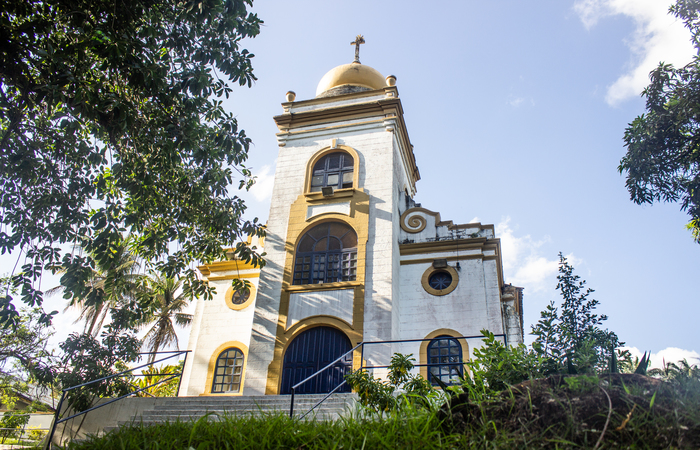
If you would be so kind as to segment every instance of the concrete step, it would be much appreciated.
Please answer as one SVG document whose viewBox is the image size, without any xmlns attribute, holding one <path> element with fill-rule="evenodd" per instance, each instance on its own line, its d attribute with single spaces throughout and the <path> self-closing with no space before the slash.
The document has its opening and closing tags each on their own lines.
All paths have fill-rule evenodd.
<svg viewBox="0 0 700 450">
<path fill-rule="evenodd" d="M 142 423 L 146 425 L 186 420 L 194 421 L 209 414 L 208 420 L 218 420 L 219 415 L 237 415 L 264 414 L 274 412 L 288 413 L 292 396 L 286 395 L 277 396 L 219 397 L 184 397 L 165 399 L 151 409 L 144 410 L 141 414 L 135 416 L 129 421 L 120 421 L 118 426 L 127 425 L 133 423 Z M 349 413 L 354 410 L 358 398 L 355 394 L 344 393 L 332 395 L 306 417 L 321 420 L 335 420 Z M 326 394 L 305 394 L 295 396 L 295 415 L 300 416 L 310 410 L 313 406 L 324 398 Z M 104 429 L 105 433 L 118 427 L 111 426 Z"/>
</svg>

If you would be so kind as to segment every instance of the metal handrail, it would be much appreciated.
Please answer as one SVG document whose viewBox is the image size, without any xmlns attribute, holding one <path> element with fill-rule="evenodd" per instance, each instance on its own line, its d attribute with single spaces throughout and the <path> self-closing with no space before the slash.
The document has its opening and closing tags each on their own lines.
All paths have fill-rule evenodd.
<svg viewBox="0 0 700 450">
<path fill-rule="evenodd" d="M 184 354 L 184 358 L 183 363 L 186 363 L 187 357 L 191 350 L 183 350 L 181 351 L 147 352 L 139 353 L 139 355 L 167 354 L 172 352 L 172 355 L 114 374 L 74 386 L 62 389 L 62 394 L 55 412 L 54 418 L 47 442 L 47 448 L 52 448 L 52 440 L 56 430 L 57 425 L 79 416 L 86 414 L 91 411 L 108 405 L 124 398 L 129 397 L 152 387 L 173 379 L 179 377 L 178 385 L 175 396 L 179 395 L 183 371 L 173 374 L 167 374 L 172 376 L 110 400 L 65 418 L 59 419 L 63 403 L 67 392 L 93 384 L 119 377 L 122 377 L 129 373 L 142 368 L 151 366 L 155 364 L 172 358 Z M 144 376 L 155 376 L 159 374 L 147 374 Z"/>
<path fill-rule="evenodd" d="M 360 366 L 355 373 L 364 369 L 373 369 L 388 368 L 391 366 L 364 366 L 364 349 L 365 345 L 380 344 L 399 343 L 432 341 L 438 338 L 424 338 L 420 339 L 392 340 L 361 342 L 338 358 L 323 368 L 291 387 L 290 411 L 289 415 L 292 419 L 294 411 L 295 389 L 310 380 L 314 378 L 324 371 L 328 369 L 357 349 L 361 348 Z M 322 399 L 317 403 L 308 411 L 299 417 L 300 420 L 313 411 L 317 407 L 337 391 L 341 387 L 347 383 L 345 379 Z M 458 336 L 460 337 L 448 336 L 453 339 L 484 339 L 483 335 L 475 336 Z M 495 334 L 494 337 L 502 337 L 507 346 L 507 334 Z M 426 367 L 431 364 L 417 364 L 413 367 Z M 439 365 L 462 365 L 463 363 L 447 363 Z"/>
<path fill-rule="evenodd" d="M 323 368 L 319 370 L 305 379 L 296 384 L 291 387 L 291 396 L 290 413 L 290 417 L 294 416 L 293 415 L 294 404 L 294 400 L 295 392 L 296 388 L 319 375 L 322 372 L 326 370 L 334 365 L 353 352 L 364 343 L 360 343 L 353 348 Z M 325 398 L 323 400 L 313 407 L 304 416 L 310 412 L 324 400 Z M 330 393 L 334 392 L 341 385 L 346 381 L 344 379 L 343 382 Z"/>
</svg>

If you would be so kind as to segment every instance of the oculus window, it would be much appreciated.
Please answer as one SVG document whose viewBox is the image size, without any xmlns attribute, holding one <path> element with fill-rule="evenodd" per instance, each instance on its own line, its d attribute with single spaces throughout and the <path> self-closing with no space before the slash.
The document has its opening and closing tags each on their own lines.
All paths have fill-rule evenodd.
<svg viewBox="0 0 700 450">
<path fill-rule="evenodd" d="M 221 353 L 217 359 L 216 363 L 211 393 L 239 393 L 241 388 L 244 357 L 242 351 L 236 348 L 229 348 Z"/>
<path fill-rule="evenodd" d="M 431 265 L 423 274 L 421 280 L 421 284 L 425 291 L 434 296 L 444 296 L 454 291 L 459 283 L 459 275 L 456 269 L 448 265 L 445 267 L 436 268 Z"/>
<path fill-rule="evenodd" d="M 439 271 L 433 273 L 429 276 L 428 283 L 430 287 L 436 290 L 443 290 L 448 288 L 452 283 L 452 277 L 450 273 L 443 271 Z"/>
<path fill-rule="evenodd" d="M 431 340 L 427 348 L 428 362 L 428 370 L 430 381 L 432 385 L 439 385 L 434 379 L 438 379 L 447 385 L 460 384 L 460 378 L 463 374 L 462 348 L 458 340 L 449 336 L 441 336 Z"/>
<path fill-rule="evenodd" d="M 357 274 L 357 234 L 350 226 L 341 222 L 327 222 L 313 228 L 303 235 L 298 244 L 295 259 L 293 285 L 327 283 L 343 281 L 355 281 Z"/>
<path fill-rule="evenodd" d="M 312 192 L 320 192 L 323 187 L 331 187 L 334 189 L 353 188 L 354 159 L 350 154 L 343 152 L 337 152 L 326 155 L 316 162 L 313 168 L 310 190 Z"/>
<path fill-rule="evenodd" d="M 245 303 L 249 299 L 250 295 L 250 289 L 242 288 L 234 291 L 231 299 L 231 303 L 235 305 L 241 305 Z"/>
</svg>

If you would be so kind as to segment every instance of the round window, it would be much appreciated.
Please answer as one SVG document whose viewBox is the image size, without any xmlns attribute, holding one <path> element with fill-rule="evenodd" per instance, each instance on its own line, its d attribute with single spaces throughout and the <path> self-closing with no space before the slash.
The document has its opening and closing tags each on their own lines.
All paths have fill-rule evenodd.
<svg viewBox="0 0 700 450">
<path fill-rule="evenodd" d="M 233 286 L 229 286 L 225 295 L 225 301 L 229 308 L 236 310 L 241 310 L 247 308 L 252 304 L 256 294 L 256 288 L 254 284 L 251 283 L 246 286 L 240 287 L 234 290 Z"/>
<path fill-rule="evenodd" d="M 459 273 L 452 267 L 448 266 L 437 269 L 431 266 L 423 273 L 421 280 L 421 284 L 425 291 L 432 295 L 441 296 L 449 294 L 455 290 L 459 282 Z"/>
<path fill-rule="evenodd" d="M 443 290 L 448 288 L 452 283 L 452 277 L 449 272 L 438 271 L 430 275 L 428 282 L 430 287 L 436 290 Z"/>
<path fill-rule="evenodd" d="M 250 296 L 250 290 L 248 289 L 237 289 L 233 294 L 231 299 L 231 303 L 235 305 L 240 305 L 246 302 Z"/>
</svg>

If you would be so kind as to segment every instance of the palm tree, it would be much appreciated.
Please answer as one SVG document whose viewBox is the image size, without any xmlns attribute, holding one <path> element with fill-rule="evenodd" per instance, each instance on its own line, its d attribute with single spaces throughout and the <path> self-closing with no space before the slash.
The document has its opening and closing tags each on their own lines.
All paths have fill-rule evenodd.
<svg viewBox="0 0 700 450">
<path fill-rule="evenodd" d="M 138 262 L 129 249 L 130 238 L 126 237 L 120 244 L 113 248 L 110 259 L 106 261 L 96 261 L 96 267 L 92 272 L 87 283 L 88 287 L 87 293 L 80 297 L 73 297 L 65 310 L 72 308 L 80 308 L 80 314 L 74 323 L 85 321 L 84 332 L 95 337 L 99 334 L 110 310 L 126 303 L 134 298 L 140 290 L 142 276 L 138 274 L 139 266 Z M 63 290 L 62 285 L 48 290 L 47 295 L 53 295 Z"/>
<path fill-rule="evenodd" d="M 189 305 L 190 299 L 184 296 L 181 289 L 182 280 L 165 277 L 152 271 L 150 275 L 146 280 L 145 285 L 146 289 L 142 294 L 150 297 L 150 307 L 145 314 L 142 323 L 142 328 L 150 327 L 144 338 L 148 351 L 152 352 L 149 356 L 149 362 L 153 362 L 156 357 L 155 352 L 162 348 L 174 343 L 176 348 L 179 349 L 179 344 L 174 325 L 186 326 L 191 323 L 193 316 L 182 312 Z"/>
</svg>

